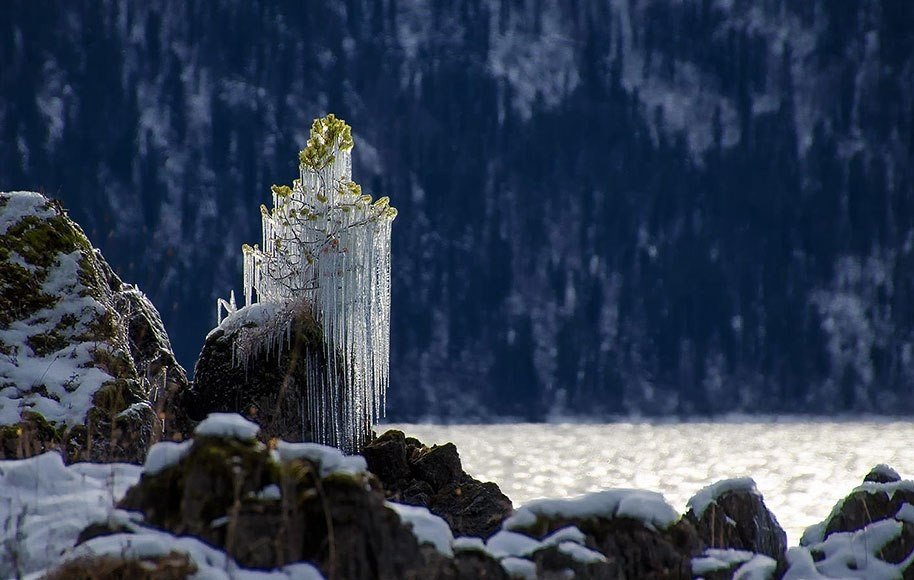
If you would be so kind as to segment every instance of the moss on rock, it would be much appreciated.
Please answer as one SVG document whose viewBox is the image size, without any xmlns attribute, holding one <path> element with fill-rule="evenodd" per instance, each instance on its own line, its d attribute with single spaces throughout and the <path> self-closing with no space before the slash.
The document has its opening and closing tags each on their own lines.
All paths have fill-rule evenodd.
<svg viewBox="0 0 914 580">
<path fill-rule="evenodd" d="M 136 349 L 130 329 L 137 301 L 145 308 L 139 316 L 156 318 L 146 326 L 162 327 L 158 315 L 142 294 L 123 300 L 122 295 L 132 288 L 120 281 L 77 224 L 68 218 L 59 204 L 32 192 L 0 193 L 0 339 L 0 383 L 6 388 L 0 403 L 6 417 L 19 416 L 0 433 L 0 458 L 23 456 L 65 446 L 67 460 L 141 461 L 149 444 L 162 430 L 148 394 L 153 390 L 150 385 L 158 376 L 138 372 L 138 366 L 149 372 L 150 364 L 140 358 L 153 349 L 164 362 L 155 367 L 156 372 L 169 375 L 170 384 L 186 387 L 184 372 L 174 360 L 163 328 L 152 341 L 161 347 Z M 40 427 L 27 413 L 40 411 L 52 431 Z"/>
</svg>

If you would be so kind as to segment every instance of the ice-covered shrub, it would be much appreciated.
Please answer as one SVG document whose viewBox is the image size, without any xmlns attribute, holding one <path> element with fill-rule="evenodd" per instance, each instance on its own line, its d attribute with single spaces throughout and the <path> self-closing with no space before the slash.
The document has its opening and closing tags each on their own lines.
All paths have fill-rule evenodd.
<svg viewBox="0 0 914 580">
<path fill-rule="evenodd" d="M 261 206 L 263 237 L 262 245 L 243 246 L 244 307 L 259 302 L 277 304 L 285 317 L 267 333 L 250 333 L 248 342 L 242 340 L 236 350 L 238 362 L 243 364 L 258 351 L 258 344 L 270 348 L 281 343 L 296 312 L 308 308 L 322 328 L 327 364 L 320 376 L 304 386 L 311 402 L 308 413 L 317 441 L 351 450 L 359 448 L 374 421 L 382 414 L 388 381 L 391 260 L 390 247 L 391 224 L 397 213 L 385 196 L 373 202 L 351 178 L 351 152 L 354 145 L 349 125 L 332 114 L 314 121 L 306 148 L 299 153 L 300 175 L 291 186 L 272 186 L 273 209 Z M 235 311 L 234 296 L 228 301 L 220 300 L 218 306 L 220 321 L 223 308 L 231 314 Z"/>
</svg>

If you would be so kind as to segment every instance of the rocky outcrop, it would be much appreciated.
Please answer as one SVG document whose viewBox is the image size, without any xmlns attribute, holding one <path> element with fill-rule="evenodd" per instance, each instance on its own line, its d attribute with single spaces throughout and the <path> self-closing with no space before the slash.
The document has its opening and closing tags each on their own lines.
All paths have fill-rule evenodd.
<svg viewBox="0 0 914 580">
<path fill-rule="evenodd" d="M 787 547 L 786 534 L 765 504 L 762 496 L 750 478 L 721 481 L 704 489 L 689 501 L 689 509 L 685 516 L 694 526 L 701 540 L 709 547 L 715 549 L 732 549 L 769 556 L 777 561 L 783 562 Z"/>
<path fill-rule="evenodd" d="M 160 417 L 170 417 L 168 396 L 156 397 L 158 389 L 171 394 L 187 387 L 184 372 L 175 360 L 158 314 L 146 297 L 134 287 L 123 283 L 59 204 L 34 192 L 0 193 L 0 458 L 26 457 L 51 449 L 61 449 L 68 460 L 141 462 L 150 444 L 160 437 L 164 428 Z"/>
<path fill-rule="evenodd" d="M 375 478 L 364 469 L 364 461 L 358 456 L 344 457 L 338 450 L 313 444 L 280 444 L 276 455 L 250 435 L 201 434 L 199 428 L 193 441 L 181 444 L 163 443 L 153 450 L 140 482 L 128 491 L 119 507 L 144 513 L 146 523 L 179 535 L 192 535 L 224 550 L 245 568 L 271 569 L 298 561 L 314 562 L 328 578 L 366 579 L 437 578 L 503 578 L 503 572 L 496 561 L 484 554 L 445 554 L 422 540 L 413 527 L 388 506 Z M 91 537 L 104 532 L 95 528 Z"/>
<path fill-rule="evenodd" d="M 604 561 L 585 559 L 591 565 L 600 564 L 594 577 L 654 579 L 692 579 L 691 559 L 702 551 L 703 545 L 691 522 L 678 516 L 659 494 L 634 490 L 608 490 L 566 500 L 539 500 L 528 504 L 513 514 L 504 524 L 504 528 L 550 544 L 552 538 L 570 530 L 582 535 L 582 547 L 600 554 Z M 557 542 L 560 548 L 565 542 Z"/>
<path fill-rule="evenodd" d="M 361 452 L 367 462 L 369 470 L 377 476 L 389 500 L 425 507 L 446 521 L 456 535 L 486 537 L 492 534 L 512 511 L 512 504 L 495 483 L 483 483 L 473 478 L 464 471 L 456 448 L 453 443 L 428 447 L 416 439 L 406 437 L 401 431 L 389 430 L 366 446 Z"/>
<path fill-rule="evenodd" d="M 808 527 L 800 541 L 800 546 L 792 548 L 787 553 L 788 568 L 783 578 L 789 580 L 798 580 L 811 577 L 914 578 L 914 481 L 902 480 L 896 471 L 884 465 L 878 465 L 865 476 L 864 482 L 836 504 L 827 518 L 821 523 Z"/>
<path fill-rule="evenodd" d="M 307 309 L 300 309 L 290 316 L 277 306 L 265 303 L 245 308 L 233 314 L 207 336 L 194 370 L 194 383 L 181 401 L 192 419 L 201 420 L 213 412 L 236 412 L 259 424 L 265 439 L 276 437 L 288 441 L 315 441 L 315 429 L 308 410 L 317 404 L 307 385 L 320 384 L 326 371 L 326 355 L 321 327 Z M 335 411 L 328 405 L 322 410 L 328 417 Z"/>
</svg>

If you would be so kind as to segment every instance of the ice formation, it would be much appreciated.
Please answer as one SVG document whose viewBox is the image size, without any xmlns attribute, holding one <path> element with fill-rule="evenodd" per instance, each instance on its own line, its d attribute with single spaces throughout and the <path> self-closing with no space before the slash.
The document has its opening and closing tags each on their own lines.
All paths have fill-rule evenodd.
<svg viewBox="0 0 914 580">
<path fill-rule="evenodd" d="M 300 152 L 300 175 L 291 186 L 272 186 L 273 210 L 261 205 L 263 245 L 243 246 L 244 307 L 260 302 L 284 305 L 289 313 L 308 308 L 323 329 L 326 367 L 323 373 L 310 373 L 305 388 L 311 404 L 307 412 L 317 441 L 351 451 L 359 448 L 374 421 L 383 413 L 388 382 L 391 263 L 391 223 L 397 214 L 385 196 L 373 202 L 351 178 L 351 153 L 353 146 L 350 127 L 332 114 L 314 121 L 306 148 Z M 287 322 L 255 340 L 271 345 L 281 344 L 293 319 L 289 316 Z M 242 343 L 242 352 L 235 353 L 244 364 L 258 349 Z M 222 309 L 234 313 L 234 298 L 216 303 L 220 318 Z"/>
</svg>

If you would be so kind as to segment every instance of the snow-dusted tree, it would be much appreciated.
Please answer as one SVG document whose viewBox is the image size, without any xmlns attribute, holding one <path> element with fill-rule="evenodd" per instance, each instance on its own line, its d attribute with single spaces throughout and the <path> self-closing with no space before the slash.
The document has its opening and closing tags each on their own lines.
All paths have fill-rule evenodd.
<svg viewBox="0 0 914 580">
<path fill-rule="evenodd" d="M 244 300 L 246 308 L 256 302 L 280 305 L 279 312 L 285 313 L 259 333 L 251 333 L 236 346 L 236 361 L 244 365 L 257 351 L 283 345 L 295 314 L 307 308 L 322 328 L 326 361 L 324 372 L 308 373 L 310 383 L 302 386 L 310 402 L 308 414 L 316 440 L 350 450 L 358 449 L 375 421 L 383 411 L 388 383 L 390 302 L 391 224 L 397 213 L 385 196 L 373 202 L 351 178 L 351 152 L 354 146 L 350 126 L 332 114 L 314 121 L 306 148 L 299 153 L 300 175 L 291 186 L 272 186 L 273 209 L 262 206 L 263 247 L 243 245 Z M 234 296 L 228 301 L 218 300 L 220 324 L 222 311 L 235 312 Z"/>
</svg>

